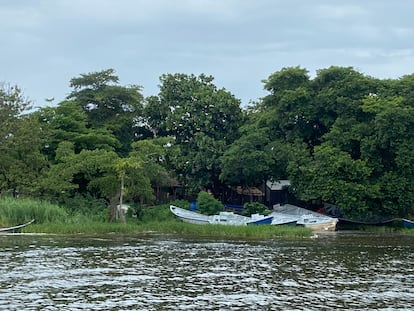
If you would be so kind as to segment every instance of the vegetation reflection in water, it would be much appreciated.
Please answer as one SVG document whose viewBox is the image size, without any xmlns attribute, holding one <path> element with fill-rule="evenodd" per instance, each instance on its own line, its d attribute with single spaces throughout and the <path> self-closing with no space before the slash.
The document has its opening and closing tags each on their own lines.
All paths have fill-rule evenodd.
<svg viewBox="0 0 414 311">
<path fill-rule="evenodd" d="M 414 301 L 414 290 L 412 286 L 414 279 L 414 242 L 410 237 L 399 235 L 333 233 L 321 235 L 313 239 L 274 239 L 263 242 L 235 240 L 188 239 L 160 236 L 147 237 L 125 236 L 63 236 L 29 235 L 0 236 L 0 271 L 0 309 L 15 310 L 174 310 L 244 310 L 248 309 L 269 310 L 298 310 L 347 309 L 404 310 Z"/>
</svg>

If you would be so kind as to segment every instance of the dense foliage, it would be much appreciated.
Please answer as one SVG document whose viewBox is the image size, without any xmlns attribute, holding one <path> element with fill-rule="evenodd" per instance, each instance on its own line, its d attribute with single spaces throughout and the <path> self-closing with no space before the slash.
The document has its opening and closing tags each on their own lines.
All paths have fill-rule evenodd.
<svg viewBox="0 0 414 311">
<path fill-rule="evenodd" d="M 222 211 L 224 211 L 224 206 L 220 201 L 216 199 L 209 193 L 204 191 L 200 191 L 198 195 L 197 194 L 198 211 L 203 214 L 209 215 L 213 215 L 217 214 Z"/>
<path fill-rule="evenodd" d="M 99 210 L 108 205 L 110 219 L 116 218 L 116 206 L 120 199 L 140 205 L 155 203 L 160 197 L 161 189 L 182 189 L 181 198 L 194 198 L 203 189 L 211 190 L 215 198 L 221 198 L 226 189 L 232 186 L 248 187 L 261 185 L 267 180 L 289 179 L 292 185 L 290 190 L 298 199 L 338 205 L 347 217 L 394 216 L 406 217 L 414 214 L 414 74 L 394 80 L 382 80 L 366 76 L 350 67 L 332 67 L 319 70 L 312 79 L 305 68 L 289 67 L 272 74 L 263 82 L 267 95 L 243 110 L 238 99 L 225 89 L 218 89 L 213 82 L 213 77 L 204 75 L 168 74 L 160 76 L 160 93 L 144 99 L 139 86 L 121 86 L 113 69 L 83 74 L 70 80 L 71 93 L 67 98 L 55 106 L 31 110 L 30 101 L 23 96 L 19 87 L 0 84 L 0 196 L 36 197 L 79 209 Z"/>
<path fill-rule="evenodd" d="M 257 202 L 250 202 L 244 204 L 243 209 L 242 215 L 250 217 L 253 214 L 258 214 L 267 215 L 271 212 L 270 211 L 267 206 L 261 203 Z"/>
</svg>

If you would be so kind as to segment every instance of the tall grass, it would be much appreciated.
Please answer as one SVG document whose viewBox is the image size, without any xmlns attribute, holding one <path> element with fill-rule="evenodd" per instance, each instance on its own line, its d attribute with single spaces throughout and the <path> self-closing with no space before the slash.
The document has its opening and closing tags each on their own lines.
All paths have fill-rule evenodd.
<svg viewBox="0 0 414 311">
<path fill-rule="evenodd" d="M 0 200 L 0 225 L 4 226 L 20 224 L 35 219 L 36 223 L 41 223 L 64 222 L 67 220 L 68 214 L 63 208 L 45 201 L 34 200 L 27 198 L 18 198 L 2 197 Z"/>
<path fill-rule="evenodd" d="M 164 233 L 178 234 L 184 236 L 202 237 L 223 238 L 263 239 L 283 237 L 294 237 L 298 238 L 305 237 L 310 237 L 312 234 L 312 230 L 304 227 L 280 226 L 269 225 L 251 226 L 233 226 L 213 224 L 201 225 L 185 223 L 175 220 L 167 222 L 158 225 Z"/>
</svg>

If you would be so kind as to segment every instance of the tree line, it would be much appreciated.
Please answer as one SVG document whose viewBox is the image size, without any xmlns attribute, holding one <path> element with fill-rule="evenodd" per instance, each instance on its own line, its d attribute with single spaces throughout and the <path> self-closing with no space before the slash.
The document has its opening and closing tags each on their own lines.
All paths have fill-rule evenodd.
<svg viewBox="0 0 414 311">
<path fill-rule="evenodd" d="M 347 217 L 389 216 L 406 217 L 414 213 L 414 74 L 395 79 L 379 79 L 362 74 L 351 67 L 332 67 L 318 70 L 315 77 L 311 78 L 307 70 L 300 67 L 288 67 L 274 73 L 262 82 L 267 95 L 243 108 L 236 97 L 224 88 L 217 88 L 212 76 L 187 74 L 165 74 L 160 77 L 159 94 L 144 98 L 138 85 L 121 86 L 114 69 L 83 74 L 70 80 L 71 93 L 55 106 L 31 110 L 31 103 L 17 86 L 0 84 L 0 195 L 25 196 L 45 199 L 79 208 L 91 208 L 98 201 L 113 207 L 119 201 L 121 187 L 127 200 L 153 205 L 156 196 L 155 189 L 177 183 L 184 187 L 187 197 L 195 196 L 201 189 L 209 189 L 217 197 L 230 186 L 252 187 L 262 185 L 265 180 L 290 179 L 290 190 L 298 199 L 330 203 L 339 206 Z"/>
</svg>

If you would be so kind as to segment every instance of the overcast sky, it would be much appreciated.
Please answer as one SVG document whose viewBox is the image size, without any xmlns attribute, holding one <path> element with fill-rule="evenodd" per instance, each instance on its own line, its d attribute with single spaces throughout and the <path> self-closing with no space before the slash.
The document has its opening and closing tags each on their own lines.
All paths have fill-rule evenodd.
<svg viewBox="0 0 414 311">
<path fill-rule="evenodd" d="M 69 86 L 70 79 L 84 73 L 113 68 L 120 78 L 120 85 L 141 84 L 144 96 L 157 95 L 160 75 L 167 73 L 206 74 L 215 77 L 214 83 L 220 88 L 224 87 L 240 99 L 244 105 L 265 95 L 262 80 L 284 67 L 300 66 L 309 70 L 310 75 L 314 77 L 317 70 L 332 66 L 351 66 L 362 73 L 379 78 L 397 78 L 414 72 L 414 1 L 407 0 L 181 0 L 0 0 L 0 81 L 20 85 L 26 97 L 33 100 L 35 106 L 45 106 L 45 98 L 55 98 L 55 104 L 62 100 L 71 90 Z"/>
</svg>

